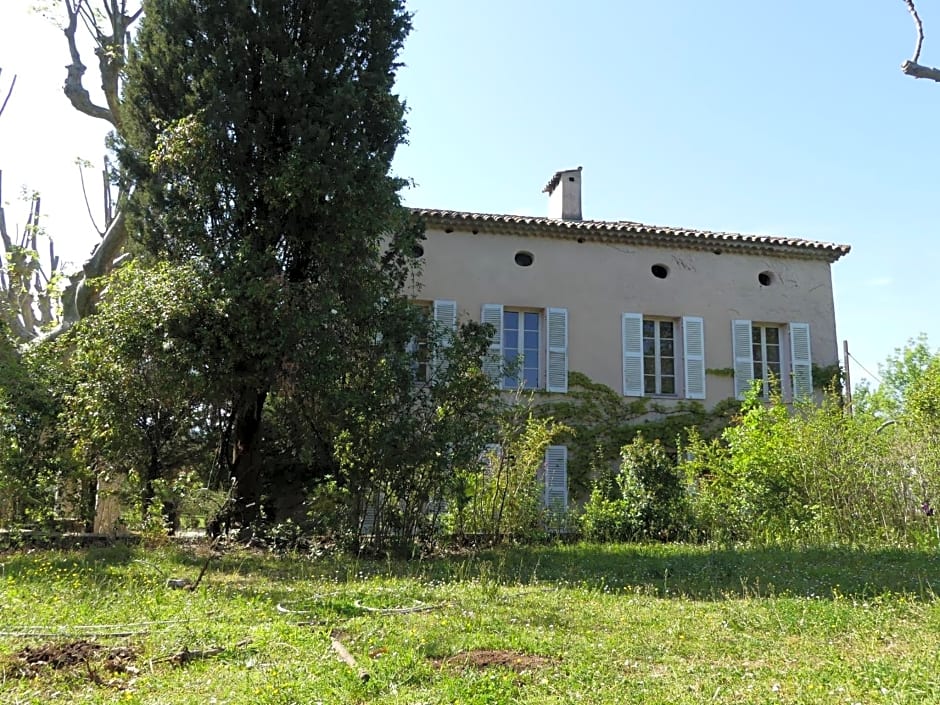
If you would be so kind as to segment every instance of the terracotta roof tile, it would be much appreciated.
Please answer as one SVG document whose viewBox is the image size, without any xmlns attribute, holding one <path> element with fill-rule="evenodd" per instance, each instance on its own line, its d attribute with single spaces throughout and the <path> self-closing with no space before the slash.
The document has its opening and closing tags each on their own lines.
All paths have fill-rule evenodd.
<svg viewBox="0 0 940 705">
<path fill-rule="evenodd" d="M 450 228 L 478 232 L 626 243 L 657 246 L 673 246 L 688 249 L 721 249 L 826 260 L 833 263 L 852 249 L 847 245 L 793 238 L 659 226 L 630 221 L 613 221 L 563 220 L 540 217 L 427 209 L 412 209 L 413 213 L 426 221 L 428 225 L 446 230 Z"/>
</svg>

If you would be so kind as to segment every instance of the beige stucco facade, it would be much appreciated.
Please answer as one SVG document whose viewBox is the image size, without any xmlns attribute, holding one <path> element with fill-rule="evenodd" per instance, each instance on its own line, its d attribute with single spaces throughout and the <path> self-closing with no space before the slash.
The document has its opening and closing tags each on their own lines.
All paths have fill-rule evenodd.
<svg viewBox="0 0 940 705">
<path fill-rule="evenodd" d="M 433 211 L 423 211 L 427 227 L 420 282 L 412 293 L 418 301 L 454 300 L 460 320 L 480 320 L 484 305 L 493 304 L 545 314 L 550 308 L 567 310 L 567 367 L 631 397 L 626 387 L 624 314 L 638 314 L 644 319 L 673 321 L 676 328 L 676 389 L 670 394 L 638 393 L 663 399 L 701 398 L 708 407 L 741 391 L 729 374 L 734 368 L 743 376 L 746 337 L 733 344 L 733 321 L 779 329 L 783 395 L 789 399 L 795 390 L 791 365 L 802 353 L 791 347 L 790 335 L 808 330 L 812 364 L 825 367 L 839 362 L 830 264 L 848 251 L 846 246 L 787 239 L 656 228 L 628 223 L 568 222 L 562 220 Z M 687 320 L 699 321 L 704 344 L 704 390 L 687 376 L 681 330 Z M 539 387 L 546 388 L 547 331 L 544 322 L 540 329 Z M 697 395 L 686 394 L 695 387 Z"/>
</svg>

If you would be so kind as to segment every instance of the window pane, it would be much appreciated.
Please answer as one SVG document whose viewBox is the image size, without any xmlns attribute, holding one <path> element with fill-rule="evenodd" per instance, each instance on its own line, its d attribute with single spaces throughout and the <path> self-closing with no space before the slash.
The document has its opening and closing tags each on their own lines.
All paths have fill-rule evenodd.
<svg viewBox="0 0 940 705">
<path fill-rule="evenodd" d="M 752 349 L 752 353 L 754 361 L 761 361 L 763 358 L 761 345 L 754 345 Z"/>
<path fill-rule="evenodd" d="M 651 339 L 644 338 L 643 343 L 643 352 L 644 356 L 651 356 L 655 355 L 655 341 Z"/>
<path fill-rule="evenodd" d="M 538 387 L 538 372 L 537 368 L 525 368 L 523 378 L 525 387 L 532 389 Z"/>
<path fill-rule="evenodd" d="M 655 321 L 649 320 L 643 320 L 643 336 L 651 338 L 655 335 Z"/>
<path fill-rule="evenodd" d="M 507 349 L 514 350 L 518 350 L 519 346 L 519 332 L 515 329 L 504 329 L 504 345 Z"/>
<path fill-rule="evenodd" d="M 671 376 L 664 376 L 661 381 L 662 391 L 663 394 L 675 394 L 675 378 Z"/>
<path fill-rule="evenodd" d="M 668 375 L 671 376 L 675 374 L 675 362 L 673 358 L 661 358 L 661 372 L 664 376 Z"/>
<path fill-rule="evenodd" d="M 519 325 L 519 313 L 515 311 L 504 311 L 504 329 L 518 329 Z"/>
<path fill-rule="evenodd" d="M 539 331 L 539 314 L 534 312 L 524 312 L 524 326 L 526 331 Z"/>
<path fill-rule="evenodd" d="M 649 375 L 644 375 L 644 394 L 655 394 L 656 392 L 655 382 L 656 380 L 655 376 Z"/>
<path fill-rule="evenodd" d="M 662 355 L 668 357 L 672 357 L 674 353 L 674 341 L 670 339 L 665 339 L 660 341 L 660 351 Z"/>
<path fill-rule="evenodd" d="M 766 342 L 769 344 L 779 344 L 779 328 L 775 327 L 765 327 L 766 335 Z"/>
<path fill-rule="evenodd" d="M 668 321 L 662 321 L 659 323 L 660 327 L 660 338 L 668 338 L 672 339 L 674 337 L 673 332 L 674 327 L 672 322 Z"/>
<path fill-rule="evenodd" d="M 767 355 L 767 361 L 773 363 L 780 363 L 780 350 L 779 346 L 775 345 L 767 345 L 766 349 Z"/>
<path fill-rule="evenodd" d="M 655 368 L 655 357 L 651 356 L 644 356 L 644 373 L 650 375 L 654 374 Z"/>
<path fill-rule="evenodd" d="M 526 330 L 524 333 L 524 346 L 526 350 L 538 350 L 539 346 L 539 335 L 538 330 L 534 331 Z"/>
<path fill-rule="evenodd" d="M 763 365 L 759 362 L 755 360 L 754 367 L 754 379 L 763 379 Z"/>
<path fill-rule="evenodd" d="M 752 326 L 752 342 L 756 345 L 760 345 L 761 341 L 761 327 L 757 326 Z"/>
</svg>

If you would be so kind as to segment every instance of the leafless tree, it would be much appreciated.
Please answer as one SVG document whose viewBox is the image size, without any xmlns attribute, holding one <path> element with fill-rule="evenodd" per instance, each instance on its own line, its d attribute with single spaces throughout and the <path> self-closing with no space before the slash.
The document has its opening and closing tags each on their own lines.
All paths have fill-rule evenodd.
<svg viewBox="0 0 940 705">
<path fill-rule="evenodd" d="M 50 242 L 49 273 L 43 271 L 37 252 L 40 210 L 38 197 L 31 203 L 26 228 L 16 236 L 9 234 L 0 209 L 0 224 L 5 265 L 0 281 L 0 315 L 22 342 L 57 336 L 94 310 L 99 294 L 88 282 L 111 272 L 122 260 L 127 240 L 126 222 L 122 206 L 127 188 L 119 182 L 115 187 L 110 167 L 106 161 L 103 182 L 105 220 L 103 228 L 96 228 L 100 239 L 80 270 L 69 275 L 63 288 L 58 286 L 62 276 L 58 259 Z M 81 113 L 106 122 L 119 134 L 122 125 L 121 78 L 129 47 L 131 26 L 142 14 L 142 1 L 112 0 L 58 0 L 56 7 L 64 13 L 65 22 L 63 28 L 70 58 L 63 90 L 73 107 Z M 84 83 L 87 67 L 83 62 L 80 48 L 82 36 L 90 38 L 93 46 L 104 99 L 100 104 L 94 100 Z M 12 89 L 12 84 L 0 110 L 4 107 Z"/>
<path fill-rule="evenodd" d="M 925 78 L 936 82 L 940 82 L 940 69 L 933 67 L 921 65 L 919 62 L 925 35 L 924 34 L 923 24 L 915 5 L 914 0 L 903 0 L 907 8 L 913 19 L 916 32 L 916 39 L 915 48 L 911 59 L 904 61 L 901 67 L 904 73 L 915 78 Z"/>
</svg>

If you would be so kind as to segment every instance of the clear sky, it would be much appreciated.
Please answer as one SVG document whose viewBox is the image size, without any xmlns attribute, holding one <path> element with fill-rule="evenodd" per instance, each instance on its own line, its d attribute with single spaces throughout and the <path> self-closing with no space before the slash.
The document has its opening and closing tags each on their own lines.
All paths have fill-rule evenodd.
<svg viewBox="0 0 940 705">
<path fill-rule="evenodd" d="M 873 372 L 893 349 L 923 331 L 940 346 L 940 84 L 905 77 L 898 66 L 911 55 L 916 34 L 902 0 L 750 2 L 739 0 L 473 0 L 411 0 L 415 28 L 405 48 L 398 86 L 409 106 L 409 144 L 399 150 L 394 171 L 415 181 L 403 197 L 409 206 L 544 215 L 548 204 L 542 188 L 555 169 L 583 166 L 585 217 L 825 240 L 851 244 L 853 251 L 833 267 L 838 330 L 860 362 Z M 78 187 L 76 156 L 101 162 L 103 129 L 92 120 L 74 112 L 60 92 L 68 56 L 64 40 L 54 26 L 26 12 L 31 0 L 0 0 L 0 90 L 18 73 L 15 92 L 0 122 L 0 155 L 5 201 L 10 201 L 23 185 L 43 192 L 48 227 L 69 259 L 80 262 L 96 241 Z M 940 66 L 940 6 L 923 0 L 920 8 L 927 35 L 921 63 Z M 7 209 L 8 224 L 22 223 L 26 208 L 12 202 Z M 91 192 L 97 215 L 100 195 Z"/>
</svg>

